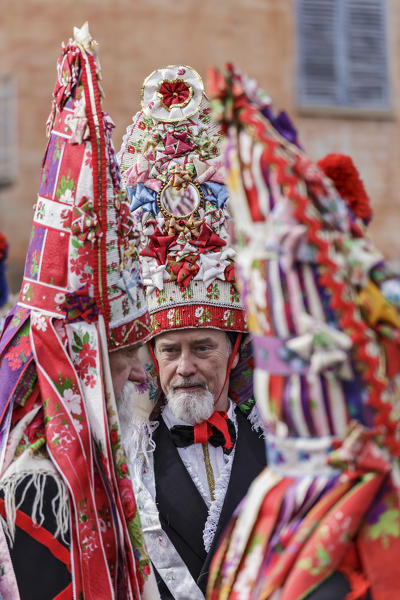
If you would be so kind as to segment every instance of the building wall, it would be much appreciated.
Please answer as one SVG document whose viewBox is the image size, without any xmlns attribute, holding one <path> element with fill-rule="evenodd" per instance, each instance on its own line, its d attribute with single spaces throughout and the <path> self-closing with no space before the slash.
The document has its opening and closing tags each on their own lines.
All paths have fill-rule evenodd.
<svg viewBox="0 0 400 600">
<path fill-rule="evenodd" d="M 80 26 L 88 19 L 91 33 L 100 44 L 100 53 L 106 97 L 104 105 L 115 121 L 114 145 L 119 148 L 123 133 L 139 106 L 140 90 L 144 77 L 156 68 L 170 64 L 182 63 L 192 65 L 205 79 L 208 65 L 223 66 L 226 61 L 232 61 L 257 80 L 273 99 L 275 108 L 288 110 L 298 128 L 303 146 L 316 161 L 329 152 L 343 152 L 352 155 L 370 193 L 375 216 L 370 229 L 373 239 L 391 261 L 399 259 L 400 237 L 397 231 L 400 214 L 397 192 L 399 188 L 399 127 L 398 70 L 400 5 L 394 0 L 390 1 L 390 54 L 393 90 L 393 115 L 385 120 L 315 117 L 303 116 L 297 112 L 295 95 L 296 43 L 295 0 L 160 0 L 0 0 L 0 75 L 11 72 L 16 75 L 18 84 L 18 136 L 19 154 L 18 177 L 14 185 L 0 189 L 0 228 L 8 237 L 10 244 L 8 271 L 11 289 L 18 290 L 31 227 L 32 209 L 37 193 L 41 160 L 46 146 L 45 125 L 51 104 L 51 97 L 60 42 L 69 38 L 74 25 Z"/>
</svg>

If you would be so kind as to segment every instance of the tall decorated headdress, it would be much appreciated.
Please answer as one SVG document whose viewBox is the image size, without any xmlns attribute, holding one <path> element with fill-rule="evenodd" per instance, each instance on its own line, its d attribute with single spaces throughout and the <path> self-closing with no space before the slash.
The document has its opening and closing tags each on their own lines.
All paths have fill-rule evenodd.
<svg viewBox="0 0 400 600">
<path fill-rule="evenodd" d="M 128 192 L 134 219 L 142 234 L 140 255 L 153 335 L 166 330 L 189 327 L 208 327 L 241 332 L 246 330 L 245 320 L 234 278 L 233 260 L 235 253 L 228 241 L 228 214 L 226 209 L 227 193 L 224 183 L 224 170 L 220 154 L 221 130 L 210 114 L 210 105 L 204 93 L 202 80 L 194 70 L 186 66 L 171 66 L 155 71 L 146 78 L 142 91 L 142 110 L 134 116 L 132 125 L 128 127 L 119 156 L 122 178 Z"/>
<path fill-rule="evenodd" d="M 225 127 L 227 182 L 235 224 L 238 280 L 253 339 L 256 401 L 267 432 L 268 469 L 253 483 L 246 500 L 236 514 L 214 560 L 208 590 L 210 600 L 238 598 L 300 600 L 338 571 L 348 580 L 351 599 L 362 598 L 370 586 L 374 600 L 388 599 L 400 585 L 397 562 L 400 550 L 400 516 L 398 462 L 400 453 L 399 411 L 400 407 L 400 285 L 366 235 L 364 222 L 371 218 L 367 198 L 352 164 L 347 157 L 329 156 L 317 167 L 300 148 L 294 128 L 285 114 L 275 115 L 269 100 L 253 82 L 229 65 L 225 77 L 216 71 L 211 72 L 215 113 Z"/>
<path fill-rule="evenodd" d="M 86 23 L 61 50 L 53 96 L 53 106 L 48 123 L 49 140 L 42 164 L 40 185 L 19 302 L 7 317 L 0 348 L 1 457 L 0 486 L 4 494 L 5 506 L 14 508 L 5 514 L 11 534 L 23 492 L 14 494 L 24 477 L 36 482 L 36 497 L 30 518 L 35 526 L 41 526 L 42 477 L 52 476 L 59 487 L 59 494 L 52 506 L 58 526 L 57 533 L 43 538 L 52 553 L 71 523 L 71 553 L 59 550 L 72 574 L 71 594 L 77 598 L 140 598 L 150 566 L 143 545 L 134 495 L 122 446 L 107 351 L 128 347 L 146 339 L 149 332 L 148 314 L 137 262 L 137 239 L 111 141 L 112 122 L 101 106 L 101 74 L 96 42 L 92 39 Z"/>
</svg>

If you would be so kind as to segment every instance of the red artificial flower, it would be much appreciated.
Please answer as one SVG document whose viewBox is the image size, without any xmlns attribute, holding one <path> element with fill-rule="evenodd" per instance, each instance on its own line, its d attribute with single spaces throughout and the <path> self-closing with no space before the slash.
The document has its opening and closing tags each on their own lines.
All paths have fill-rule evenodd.
<svg viewBox="0 0 400 600">
<path fill-rule="evenodd" d="M 118 436 L 117 432 L 113 429 L 112 428 L 110 435 L 111 442 L 112 444 L 116 444 L 118 441 Z"/>
<path fill-rule="evenodd" d="M 185 82 L 181 81 L 174 81 L 164 80 L 159 88 L 159 92 L 162 96 L 164 105 L 169 109 L 172 106 L 178 104 L 184 104 L 190 97 L 190 88 Z"/>
<path fill-rule="evenodd" d="M 346 202 L 355 216 L 360 218 L 367 222 L 372 218 L 372 210 L 370 206 L 370 201 L 365 189 L 364 185 L 354 164 L 351 157 L 341 154 L 333 153 L 328 155 L 319 161 L 318 165 L 321 169 L 333 182 L 339 194 Z"/>
<path fill-rule="evenodd" d="M 123 474 L 127 474 L 128 472 L 128 468 L 126 463 L 122 463 L 120 469 L 121 467 L 121 471 Z"/>
</svg>

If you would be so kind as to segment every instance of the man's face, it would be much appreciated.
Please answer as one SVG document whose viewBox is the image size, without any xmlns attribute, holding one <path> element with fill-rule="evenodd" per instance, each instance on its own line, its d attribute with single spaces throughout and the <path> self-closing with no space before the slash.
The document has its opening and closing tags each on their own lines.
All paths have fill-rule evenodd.
<svg viewBox="0 0 400 600">
<path fill-rule="evenodd" d="M 213 410 L 226 410 L 228 406 L 228 382 L 223 387 L 230 355 L 231 349 L 227 333 L 217 330 L 204 328 L 200 330 L 194 329 L 166 332 L 157 336 L 155 340 L 155 352 L 159 366 L 161 387 L 168 400 L 174 394 L 185 396 L 193 402 L 195 398 L 200 398 L 208 388 L 213 400 Z M 236 355 L 232 366 L 236 366 L 238 359 Z"/>
<path fill-rule="evenodd" d="M 115 397 L 118 399 L 124 386 L 128 380 L 137 383 L 144 383 L 147 378 L 146 373 L 138 355 L 139 347 L 134 345 L 133 347 L 125 348 L 111 352 L 109 354 L 110 365 Z"/>
</svg>

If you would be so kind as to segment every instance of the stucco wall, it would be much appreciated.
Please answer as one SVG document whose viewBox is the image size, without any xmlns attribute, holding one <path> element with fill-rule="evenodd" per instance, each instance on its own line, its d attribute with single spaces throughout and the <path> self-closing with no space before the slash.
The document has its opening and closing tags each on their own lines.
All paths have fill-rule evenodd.
<svg viewBox="0 0 400 600">
<path fill-rule="evenodd" d="M 288 110 L 299 130 L 302 143 L 312 157 L 318 159 L 328 152 L 336 151 L 352 154 L 372 198 L 375 218 L 370 230 L 373 239 L 391 261 L 398 259 L 400 252 L 400 212 L 397 191 L 399 187 L 399 113 L 397 61 L 400 39 L 398 32 L 400 6 L 393 0 L 390 5 L 390 50 L 393 79 L 393 118 L 381 121 L 300 116 L 296 110 L 295 91 L 295 68 L 296 52 L 294 0 L 157 0 L 0 0 L 0 73 L 15 72 L 18 83 L 19 172 L 16 184 L 0 190 L 0 228 L 8 237 L 10 244 L 8 270 L 11 287 L 15 290 L 19 284 L 30 232 L 33 206 L 37 193 L 40 164 L 46 145 L 45 124 L 50 108 L 59 44 L 71 35 L 73 26 L 89 21 L 91 33 L 99 43 L 106 99 L 104 106 L 116 123 L 114 143 L 118 149 L 127 124 L 138 108 L 141 82 L 155 68 L 169 64 L 184 63 L 191 65 L 205 78 L 208 64 L 221 66 L 231 60 L 256 79 L 272 98 L 276 108 Z"/>
</svg>

